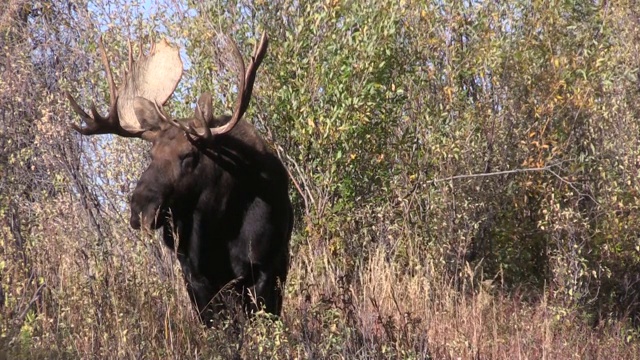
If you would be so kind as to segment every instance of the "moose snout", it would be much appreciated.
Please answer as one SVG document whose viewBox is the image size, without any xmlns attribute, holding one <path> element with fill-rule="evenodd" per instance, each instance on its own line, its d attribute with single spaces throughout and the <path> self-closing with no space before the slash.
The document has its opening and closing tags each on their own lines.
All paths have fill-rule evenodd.
<svg viewBox="0 0 640 360">
<path fill-rule="evenodd" d="M 130 205 L 131 209 L 130 225 L 133 229 L 138 230 L 142 228 L 153 230 L 161 226 L 162 220 L 160 214 L 162 200 L 157 198 L 156 193 L 145 186 L 138 186 L 134 191 L 131 197 Z"/>
<path fill-rule="evenodd" d="M 138 201 L 134 201 L 135 197 L 132 197 L 132 199 L 130 203 L 131 207 L 130 225 L 133 229 L 138 230 L 141 228 L 142 224 L 142 207 L 140 206 Z"/>
<path fill-rule="evenodd" d="M 150 230 L 154 230 L 162 226 L 163 220 L 162 216 L 162 212 L 159 206 L 152 204 L 147 204 L 142 208 L 135 206 L 132 202 L 131 206 L 131 210 L 130 225 L 133 229 L 138 230 L 142 228 Z"/>
<path fill-rule="evenodd" d="M 132 211 L 131 213 L 130 222 L 130 226 L 135 230 L 139 230 L 141 227 L 141 223 L 139 214 Z"/>
</svg>

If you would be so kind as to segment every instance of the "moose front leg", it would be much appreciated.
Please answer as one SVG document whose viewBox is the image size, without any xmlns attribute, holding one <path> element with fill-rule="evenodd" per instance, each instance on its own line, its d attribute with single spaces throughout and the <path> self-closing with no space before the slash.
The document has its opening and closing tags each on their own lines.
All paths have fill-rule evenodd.
<svg viewBox="0 0 640 360">
<path fill-rule="evenodd" d="M 193 305 L 198 312 L 199 317 L 202 323 L 208 327 L 212 327 L 215 315 L 219 313 L 224 307 L 219 297 L 216 296 L 219 289 L 211 285 L 207 279 L 193 270 L 188 258 L 185 256 L 177 255 L 180 262 L 189 297 Z"/>
<path fill-rule="evenodd" d="M 258 271 L 255 285 L 246 290 L 251 292 L 248 297 L 245 297 L 245 307 L 252 312 L 256 312 L 264 309 L 266 312 L 277 315 L 280 314 L 282 299 L 282 293 L 276 277 L 272 271 Z"/>
</svg>

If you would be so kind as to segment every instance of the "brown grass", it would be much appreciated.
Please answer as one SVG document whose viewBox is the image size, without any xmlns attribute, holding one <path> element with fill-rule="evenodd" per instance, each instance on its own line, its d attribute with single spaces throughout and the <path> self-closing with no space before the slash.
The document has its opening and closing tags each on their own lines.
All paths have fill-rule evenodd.
<svg viewBox="0 0 640 360">
<path fill-rule="evenodd" d="M 174 256 L 160 245 L 160 240 L 142 237 L 130 231 L 122 219 L 113 218 L 113 226 L 103 229 L 114 234 L 99 241 L 90 229 L 70 226 L 64 219 L 83 218 L 84 214 L 73 202 L 59 203 L 36 210 L 49 215 L 48 220 L 32 227 L 33 242 L 24 249 L 25 262 L 9 227 L 3 227 L 3 285 L 6 299 L 0 313 L 2 334 L 0 358 L 176 358 L 306 358 L 523 359 L 631 359 L 640 351 L 636 334 L 621 321 L 613 321 L 595 328 L 587 326 L 580 313 L 559 307 L 550 294 L 536 301 L 522 301 L 517 294 L 506 295 L 494 281 L 485 280 L 468 268 L 458 291 L 445 279 L 433 261 L 425 258 L 421 267 L 406 269 L 391 261 L 393 253 L 375 246 L 351 272 L 343 269 L 341 258 L 324 245 L 304 242 L 296 235 L 284 313 L 280 321 L 275 322 L 262 315 L 238 324 L 222 323 L 210 331 L 200 326 L 190 306 Z"/>
</svg>

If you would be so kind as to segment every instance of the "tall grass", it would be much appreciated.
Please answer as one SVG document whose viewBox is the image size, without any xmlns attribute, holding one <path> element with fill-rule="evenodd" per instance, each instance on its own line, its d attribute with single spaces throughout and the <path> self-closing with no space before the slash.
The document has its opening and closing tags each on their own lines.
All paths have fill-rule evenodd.
<svg viewBox="0 0 640 360">
<path fill-rule="evenodd" d="M 1 357 L 25 359 L 76 358 L 173 358 L 282 358 L 287 359 L 334 358 L 384 358 L 443 359 L 494 358 L 543 359 L 632 359 L 640 352 L 637 333 L 622 320 L 603 323 L 596 327 L 589 326 L 579 311 L 563 308 L 549 295 L 534 299 L 523 292 L 507 294 L 501 290 L 500 279 L 484 279 L 478 269 L 467 268 L 455 284 L 444 276 L 438 265 L 417 249 L 408 249 L 424 257 L 424 266 L 408 269 L 393 261 L 393 250 L 373 245 L 351 271 L 346 271 L 341 258 L 324 241 L 308 242 L 296 233 L 283 315 L 276 321 L 263 314 L 219 323 L 211 330 L 201 326 L 190 304 L 175 256 L 161 245 L 161 239 L 142 236 L 130 230 L 115 213 L 103 229 L 113 235 L 99 240 L 89 227 L 71 226 L 70 219 L 84 219 L 84 211 L 72 202 L 37 209 L 50 216 L 40 224 L 32 224 L 33 242 L 22 248 L 17 247 L 10 227 L 3 227 L 2 253 L 4 304 L 0 309 Z"/>
</svg>

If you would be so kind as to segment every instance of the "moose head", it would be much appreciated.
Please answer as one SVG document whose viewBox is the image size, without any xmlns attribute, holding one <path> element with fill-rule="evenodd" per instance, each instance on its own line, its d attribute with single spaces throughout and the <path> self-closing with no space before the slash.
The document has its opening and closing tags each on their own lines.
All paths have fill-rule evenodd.
<svg viewBox="0 0 640 360">
<path fill-rule="evenodd" d="M 182 63 L 177 49 L 162 41 L 153 46 L 148 54 L 134 61 L 130 45 L 128 68 L 121 87 L 116 87 L 102 39 L 98 42 L 109 86 L 110 99 L 108 115 L 102 116 L 93 104 L 88 115 L 70 94 L 66 94 L 71 106 L 84 122 L 84 126 L 72 125 L 81 135 L 113 134 L 124 137 L 139 138 L 151 142 L 151 163 L 141 176 L 132 195 L 130 225 L 135 229 L 164 229 L 164 241 L 171 249 L 178 244 L 178 255 L 192 301 L 197 307 L 202 320 L 208 324 L 223 302 L 216 295 L 231 281 L 243 300 L 245 309 L 257 309 L 263 305 L 269 313 L 280 313 L 282 299 L 281 286 L 286 277 L 288 264 L 288 247 L 292 226 L 292 212 L 288 192 L 288 176 L 285 168 L 250 124 L 242 120 L 250 101 L 257 70 L 265 55 L 268 41 L 267 36 L 263 35 L 246 67 L 236 44 L 227 38 L 238 68 L 238 96 L 231 116 L 213 116 L 211 95 L 205 93 L 200 96 L 192 116 L 184 119 L 174 119 L 164 111 L 163 107 L 177 86 L 182 74 Z"/>
</svg>

